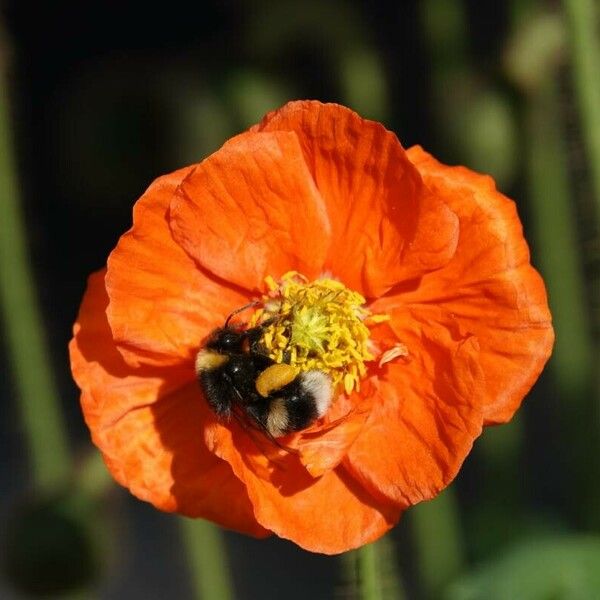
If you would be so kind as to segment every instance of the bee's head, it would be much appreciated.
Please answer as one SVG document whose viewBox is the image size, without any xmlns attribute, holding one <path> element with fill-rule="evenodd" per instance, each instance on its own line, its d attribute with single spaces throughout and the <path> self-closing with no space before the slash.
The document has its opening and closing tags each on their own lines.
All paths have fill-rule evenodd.
<svg viewBox="0 0 600 600">
<path fill-rule="evenodd" d="M 209 350 L 226 354 L 237 353 L 260 352 L 260 347 L 261 339 L 267 327 L 278 321 L 284 317 L 284 315 L 277 315 L 255 325 L 247 328 L 240 324 L 232 325 L 228 324 L 235 315 L 251 306 L 258 304 L 257 302 L 252 302 L 231 313 L 227 318 L 223 326 L 213 331 L 208 338 L 203 347 Z"/>
<path fill-rule="evenodd" d="M 230 327 L 224 327 L 215 330 L 210 336 L 205 346 L 208 349 L 224 353 L 241 352 L 244 350 L 244 343 L 246 339 L 246 332 Z"/>
</svg>

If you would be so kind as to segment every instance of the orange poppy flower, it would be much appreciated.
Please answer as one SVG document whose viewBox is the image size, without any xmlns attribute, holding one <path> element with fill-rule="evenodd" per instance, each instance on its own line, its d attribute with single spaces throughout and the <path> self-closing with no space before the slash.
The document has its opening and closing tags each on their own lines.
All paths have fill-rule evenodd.
<svg viewBox="0 0 600 600">
<path fill-rule="evenodd" d="M 91 275 L 70 345 L 72 372 L 82 391 L 81 404 L 91 434 L 114 478 L 137 496 L 163 510 L 206 519 L 258 537 L 274 533 L 312 551 L 336 554 L 372 541 L 394 526 L 406 507 L 435 496 L 452 481 L 484 425 L 509 421 L 548 360 L 554 338 L 543 282 L 532 266 L 514 203 L 496 191 L 493 180 L 462 167 L 444 166 L 418 146 L 405 151 L 393 133 L 341 106 L 301 100 L 287 104 L 201 162 L 157 179 L 135 205 L 132 229 L 121 237 L 104 270 Z M 275 323 L 262 341 L 273 360 L 326 371 L 335 386 L 330 409 L 307 428 L 275 439 L 240 419 L 218 420 L 204 397 L 194 369 L 195 358 L 209 335 L 230 313 L 254 300 L 260 307 L 238 319 L 251 324 L 278 313 L 294 312 L 286 325 Z"/>
</svg>

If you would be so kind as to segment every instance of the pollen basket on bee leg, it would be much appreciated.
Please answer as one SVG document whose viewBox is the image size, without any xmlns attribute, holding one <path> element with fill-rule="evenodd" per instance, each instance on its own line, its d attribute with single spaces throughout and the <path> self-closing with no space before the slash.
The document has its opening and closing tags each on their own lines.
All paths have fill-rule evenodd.
<svg viewBox="0 0 600 600">
<path fill-rule="evenodd" d="M 274 364 L 263 371 L 258 377 L 256 381 L 256 388 L 259 394 L 263 397 L 267 397 L 274 391 L 280 389 L 294 380 L 300 371 L 296 368 L 287 364 Z"/>
</svg>

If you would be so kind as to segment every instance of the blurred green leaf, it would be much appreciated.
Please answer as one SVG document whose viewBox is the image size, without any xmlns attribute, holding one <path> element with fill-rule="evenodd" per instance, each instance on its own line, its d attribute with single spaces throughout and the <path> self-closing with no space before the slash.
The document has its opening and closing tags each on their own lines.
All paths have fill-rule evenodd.
<svg viewBox="0 0 600 600">
<path fill-rule="evenodd" d="M 299 3 L 292 0 L 265 2 L 252 14 L 247 31 L 248 46 L 250 51 L 266 57 L 271 57 L 283 54 L 289 49 L 311 48 L 320 55 L 322 64 L 329 64 L 329 70 L 338 75 L 342 101 L 365 117 L 386 121 L 389 117 L 388 94 L 386 77 L 379 55 L 369 35 L 369 30 L 359 9 L 351 3 L 336 0 L 325 3 L 315 0 Z M 242 89 L 238 93 L 241 99 L 245 97 Z"/>
<path fill-rule="evenodd" d="M 338 0 L 323 2 L 319 0 L 307 0 L 300 2 L 293 0 L 271 0 L 257 4 L 246 27 L 248 50 L 264 56 L 271 56 L 281 52 L 286 46 L 295 45 L 299 43 L 322 47 L 328 54 L 328 59 L 337 54 L 342 54 L 347 51 L 349 44 L 360 45 L 365 38 L 366 28 L 360 14 L 351 3 Z"/>
<path fill-rule="evenodd" d="M 231 74 L 227 83 L 227 98 L 242 127 L 246 128 L 260 121 L 266 113 L 278 108 L 290 99 L 290 95 L 282 83 L 259 72 L 248 70 L 240 70 Z"/>
<path fill-rule="evenodd" d="M 375 52 L 363 47 L 354 47 L 340 57 L 341 65 L 341 73 L 342 95 L 345 103 L 364 117 L 382 121 L 388 120 L 389 116 L 387 81 L 379 57 Z"/>
<path fill-rule="evenodd" d="M 446 68 L 466 64 L 467 33 L 468 29 L 466 19 L 465 7 L 463 1 L 431 0 L 423 0 L 419 3 L 420 19 L 422 28 L 435 66 Z"/>
<path fill-rule="evenodd" d="M 473 91 L 453 117 L 447 115 L 447 121 L 454 121 L 456 130 L 455 143 L 461 159 L 474 170 L 492 175 L 501 189 L 505 189 L 512 184 L 516 173 L 518 152 L 515 116 L 508 97 L 490 86 L 484 86 Z"/>
<path fill-rule="evenodd" d="M 470 574 L 451 585 L 444 597 L 448 600 L 591 600 L 600 598 L 600 537 L 576 536 L 528 540 L 515 545 L 498 558 L 479 567 Z"/>
<path fill-rule="evenodd" d="M 531 15 L 522 19 L 514 32 L 509 38 L 504 55 L 504 67 L 509 78 L 523 91 L 534 91 L 544 84 L 548 77 L 552 75 L 564 56 L 565 42 L 565 29 L 563 20 L 560 14 L 544 12 Z"/>
<path fill-rule="evenodd" d="M 90 586 L 96 578 L 100 569 L 100 547 L 104 538 L 98 528 L 100 522 L 93 498 L 70 492 L 63 495 L 54 495 L 23 502 L 17 509 L 11 520 L 3 541 L 4 570 L 7 578 L 16 589 L 27 594 L 45 596 L 49 594 L 65 594 Z"/>
<path fill-rule="evenodd" d="M 518 412 L 510 422 L 500 426 L 488 427 L 484 429 L 481 436 L 476 442 L 476 448 L 482 455 L 488 467 L 495 467 L 502 468 L 508 465 L 514 465 L 519 460 L 525 429 L 522 415 Z"/>
<path fill-rule="evenodd" d="M 230 137 L 236 133 L 236 129 L 233 117 L 223 104 L 209 88 L 201 86 L 199 82 L 184 80 L 169 98 L 171 148 L 168 153 L 173 159 L 174 163 L 183 165 L 196 163 L 215 151 Z"/>
<path fill-rule="evenodd" d="M 486 80 L 470 61 L 467 50 L 469 29 L 465 7 L 462 2 L 445 2 L 441 0 L 426 0 L 420 4 L 420 18 L 431 66 L 432 96 L 432 109 L 442 153 L 446 151 L 451 162 L 467 164 L 475 170 L 491 174 L 500 188 L 506 188 L 513 183 L 518 165 L 517 126 L 511 100 L 494 82 Z"/>
</svg>

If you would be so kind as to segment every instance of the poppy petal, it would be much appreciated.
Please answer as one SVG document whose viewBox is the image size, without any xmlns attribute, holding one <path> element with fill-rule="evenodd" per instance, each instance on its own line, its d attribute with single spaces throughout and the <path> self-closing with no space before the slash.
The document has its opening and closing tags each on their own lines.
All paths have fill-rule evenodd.
<svg viewBox="0 0 600 600">
<path fill-rule="evenodd" d="M 423 186 L 420 175 L 410 162 L 396 136 L 378 123 L 361 118 L 351 110 L 336 104 L 324 104 L 314 101 L 300 101 L 291 103 L 265 117 L 254 131 L 293 131 L 298 135 L 307 165 L 326 204 L 331 224 L 332 238 L 335 242 L 331 247 L 324 269 L 339 277 L 345 284 L 369 297 L 381 295 L 398 282 L 414 278 L 445 264 L 453 255 L 458 237 L 458 220 L 449 208 Z"/>
<path fill-rule="evenodd" d="M 248 465 L 258 473 L 264 471 L 262 464 L 265 456 L 284 469 L 289 468 L 289 461 L 298 459 L 312 477 L 318 477 L 339 465 L 345 456 L 367 420 L 372 402 L 372 394 L 363 397 L 355 393 L 350 399 L 343 394 L 335 400 L 327 415 L 306 429 L 282 438 L 275 442 L 262 432 L 253 429 L 251 423 L 226 424 L 214 423 L 214 427 L 233 428 L 236 436 L 249 436 L 254 446 L 254 452 L 248 454 L 246 458 Z"/>
<path fill-rule="evenodd" d="M 102 452 L 107 466 L 117 481 L 131 490 L 133 494 L 163 510 L 176 511 L 189 516 L 208 518 L 221 524 L 257 536 L 270 534 L 257 523 L 244 486 L 234 475 L 229 465 L 209 452 L 203 441 L 203 426 L 208 410 L 201 396 L 191 367 L 161 369 L 147 366 L 134 370 L 128 366 L 115 348 L 105 314 L 108 299 L 104 286 L 104 271 L 90 276 L 89 284 L 74 330 L 75 336 L 70 345 L 71 362 L 74 376 L 82 391 L 81 405 L 94 442 Z M 222 493 L 229 499 L 226 507 L 221 503 Z"/>
<path fill-rule="evenodd" d="M 235 137 L 190 172 L 179 187 L 171 206 L 170 221 L 174 237 L 192 258 L 217 276 L 249 290 L 263 290 L 265 276 L 270 275 L 276 278 L 291 270 L 301 272 L 311 280 L 321 273 L 330 241 L 330 227 L 324 205 L 305 163 L 296 134 L 284 132 L 249 133 Z"/>
<path fill-rule="evenodd" d="M 356 478 L 376 496 L 396 502 L 402 508 L 433 497 L 448 485 L 455 476 L 481 430 L 482 419 L 477 390 L 482 386 L 482 375 L 478 365 L 478 342 L 473 336 L 462 338 L 453 335 L 443 327 L 420 322 L 408 311 L 387 309 L 392 319 L 383 329 L 391 327 L 397 340 L 407 347 L 408 355 L 384 365 L 379 376 L 378 389 L 368 421 L 350 450 L 344 463 Z M 381 300 L 377 307 L 378 311 L 384 307 L 386 301 Z"/>
<path fill-rule="evenodd" d="M 455 256 L 444 268 L 423 278 L 418 288 L 401 296 L 402 303 L 417 306 L 435 306 L 452 319 L 462 332 L 476 335 L 480 345 L 480 364 L 485 375 L 486 387 L 483 399 L 485 424 L 503 422 L 510 419 L 537 378 L 550 355 L 554 337 L 544 284 L 538 273 L 530 264 L 529 252 L 514 203 L 496 190 L 493 180 L 462 167 L 449 167 L 440 163 L 418 146 L 408 150 L 409 156 L 421 173 L 427 185 L 448 204 L 460 218 L 460 238 Z"/>
<path fill-rule="evenodd" d="M 183 360 L 192 360 L 202 340 L 211 330 L 220 325 L 231 311 L 247 302 L 247 296 L 202 271 L 178 244 L 172 238 L 166 215 L 176 188 L 193 167 L 189 167 L 156 179 L 134 206 L 133 227 L 122 236 L 109 258 L 106 285 L 110 300 L 107 313 L 113 336 L 124 358 L 133 366 L 144 364 L 166 365 L 179 363 Z"/>
<path fill-rule="evenodd" d="M 328 554 L 337 554 L 362 545 L 376 539 L 396 524 L 400 517 L 401 510 L 388 503 L 377 502 L 350 474 L 342 465 L 314 479 L 299 462 L 291 459 L 283 466 L 277 466 L 264 455 L 256 454 L 256 449 L 249 437 L 232 435 L 232 430 L 222 427 L 207 431 L 209 444 L 216 454 L 228 462 L 236 474 L 245 485 L 254 508 L 257 521 L 266 526 L 279 536 L 293 541 L 307 550 Z M 254 465 L 249 465 L 247 458 L 252 455 L 261 463 L 264 472 L 257 472 Z"/>
<path fill-rule="evenodd" d="M 359 434 L 368 418 L 373 400 L 373 394 L 366 389 L 370 382 L 364 381 L 362 387 L 362 393 L 354 393 L 349 397 L 343 394 L 337 397 L 322 422 L 318 422 L 312 427 L 300 433 L 295 441 L 291 446 L 300 450 L 300 460 L 309 473 L 314 477 L 320 476 L 339 465 L 345 457 L 349 449 Z"/>
</svg>

